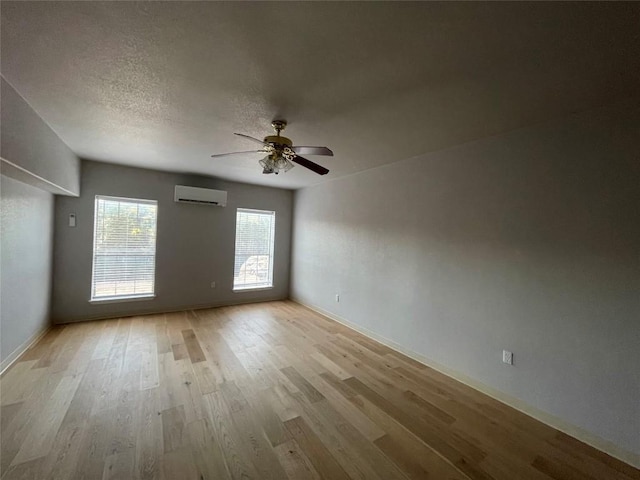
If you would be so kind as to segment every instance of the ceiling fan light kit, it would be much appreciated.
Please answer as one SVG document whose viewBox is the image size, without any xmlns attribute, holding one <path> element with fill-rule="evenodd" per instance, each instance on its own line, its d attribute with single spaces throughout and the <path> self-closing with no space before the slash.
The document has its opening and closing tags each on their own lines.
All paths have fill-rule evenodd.
<svg viewBox="0 0 640 480">
<path fill-rule="evenodd" d="M 283 120 L 273 120 L 272 125 L 276 132 L 276 135 L 266 136 L 262 141 L 256 138 L 240 133 L 234 133 L 236 135 L 261 144 L 263 149 L 253 151 L 235 152 L 224 154 L 211 155 L 215 158 L 230 155 L 242 154 L 258 152 L 266 153 L 268 155 L 258 162 L 263 169 L 263 174 L 277 174 L 288 171 L 295 166 L 294 163 L 309 169 L 318 174 L 323 175 L 327 174 L 329 170 L 307 159 L 300 156 L 300 154 L 333 156 L 333 152 L 329 148 L 325 147 L 294 146 L 292 140 L 286 137 L 281 136 L 280 132 L 285 129 L 287 122 Z"/>
</svg>

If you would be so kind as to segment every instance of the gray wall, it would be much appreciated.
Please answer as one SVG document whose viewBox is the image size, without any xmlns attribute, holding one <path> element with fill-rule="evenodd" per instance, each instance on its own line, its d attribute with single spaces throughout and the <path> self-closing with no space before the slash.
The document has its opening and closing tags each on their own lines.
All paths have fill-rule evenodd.
<svg viewBox="0 0 640 480">
<path fill-rule="evenodd" d="M 57 197 L 55 211 L 55 250 L 53 304 L 52 315 L 56 323 L 145 312 L 157 312 L 184 308 L 287 298 L 289 290 L 289 267 L 292 205 L 293 195 L 291 191 L 222 181 L 200 176 L 173 174 L 87 161 L 83 161 L 81 181 L 82 194 L 79 198 Z M 135 302 L 100 304 L 89 304 L 92 264 L 94 201 L 96 195 L 107 195 L 158 200 L 158 208 L 155 299 Z M 276 223 L 273 289 L 236 293 L 232 292 L 235 239 L 235 217 L 237 207 L 270 210 L 276 211 Z M 228 204 L 225 208 L 203 205 L 178 204 L 173 201 L 175 184 L 211 188 L 228 191 Z M 77 214 L 77 228 L 67 227 L 69 213 Z M 212 281 L 216 281 L 216 289 L 209 287 Z"/>
<path fill-rule="evenodd" d="M 51 286 L 53 224 L 53 195 L 3 175 L 0 186 L 1 201 L 0 216 L 0 282 L 1 286 L 0 303 L 0 358 L 3 367 L 15 358 L 28 343 L 48 327 Z"/>
<path fill-rule="evenodd" d="M 2 173 L 22 181 L 57 194 L 70 195 L 78 195 L 80 186 L 80 161 L 73 153 L 4 78 L 0 78 L 1 117 L 0 126 L 0 155 L 2 159 Z"/>
<path fill-rule="evenodd" d="M 51 294 L 54 196 L 49 192 L 67 195 L 78 195 L 79 189 L 80 161 L 73 153 L 4 78 L 0 78 L 1 117 L 0 122 L 0 152 L 2 180 L 0 195 L 2 199 L 1 216 L 1 255 L 0 354 L 3 368 L 16 358 L 19 353 L 50 324 L 50 302 Z"/>
<path fill-rule="evenodd" d="M 615 443 L 606 449 L 637 464 L 640 445 L 640 107 L 637 103 L 616 105 L 437 152 L 295 192 L 292 258 L 292 297 L 398 345 L 424 359 L 520 402 L 530 411 L 539 410 L 599 438 Z M 502 348 L 515 352 L 515 366 L 501 364 Z"/>
</svg>

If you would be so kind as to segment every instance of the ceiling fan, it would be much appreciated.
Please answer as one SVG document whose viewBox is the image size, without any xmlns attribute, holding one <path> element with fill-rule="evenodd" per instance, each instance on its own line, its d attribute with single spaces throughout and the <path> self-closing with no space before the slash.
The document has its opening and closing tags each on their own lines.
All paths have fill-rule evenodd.
<svg viewBox="0 0 640 480">
<path fill-rule="evenodd" d="M 261 144 L 262 148 L 258 150 L 254 150 L 211 155 L 214 158 L 230 155 L 253 153 L 260 152 L 268 155 L 258 163 L 263 167 L 263 174 L 278 174 L 283 171 L 285 172 L 293 168 L 295 163 L 311 170 L 320 175 L 328 174 L 329 170 L 299 155 L 309 155 L 316 155 L 333 156 L 333 152 L 328 147 L 294 146 L 290 138 L 280 136 L 280 132 L 285 129 L 287 122 L 283 120 L 273 120 L 272 125 L 276 132 L 276 135 L 267 136 L 262 140 L 240 133 L 234 133 L 236 135 Z"/>
</svg>

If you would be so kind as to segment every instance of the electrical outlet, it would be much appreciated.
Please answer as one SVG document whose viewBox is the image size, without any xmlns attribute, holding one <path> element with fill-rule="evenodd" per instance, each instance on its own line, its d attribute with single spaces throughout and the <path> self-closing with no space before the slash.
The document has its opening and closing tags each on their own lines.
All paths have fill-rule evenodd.
<svg viewBox="0 0 640 480">
<path fill-rule="evenodd" d="M 513 365 L 513 353 L 509 351 L 505 350 L 503 350 L 503 354 L 502 359 L 503 363 L 510 365 Z"/>
<path fill-rule="evenodd" d="M 213 282 L 211 282 L 210 286 L 213 290 L 216 286 L 216 282 L 214 280 Z"/>
<path fill-rule="evenodd" d="M 335 300 L 338 304 L 340 301 L 340 296 L 341 295 L 337 294 L 335 296 Z"/>
</svg>

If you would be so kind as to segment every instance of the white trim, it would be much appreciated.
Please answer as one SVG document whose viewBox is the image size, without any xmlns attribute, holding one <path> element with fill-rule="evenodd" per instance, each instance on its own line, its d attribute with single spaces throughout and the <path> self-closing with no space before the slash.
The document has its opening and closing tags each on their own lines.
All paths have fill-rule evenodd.
<svg viewBox="0 0 640 480">
<path fill-rule="evenodd" d="M 640 455 L 625 449 L 582 428 L 574 425 L 556 416 L 538 409 L 517 398 L 488 386 L 455 370 L 449 368 L 434 361 L 366 328 L 356 324 L 314 305 L 307 304 L 296 298 L 291 298 L 291 301 L 329 318 L 411 358 L 429 367 L 493 398 L 547 425 L 571 436 L 601 451 L 635 467 L 640 469 Z"/>
<path fill-rule="evenodd" d="M 249 213 L 256 213 L 266 215 L 270 215 L 275 217 L 276 212 L 271 210 L 263 210 L 246 208 L 238 207 L 237 210 L 242 212 Z"/>
<path fill-rule="evenodd" d="M 146 301 L 155 299 L 156 295 L 154 294 L 149 295 L 145 294 L 146 295 L 128 296 L 114 297 L 94 298 L 89 300 L 89 303 L 94 304 L 100 304 L 121 303 L 139 301 Z"/>
<path fill-rule="evenodd" d="M 127 197 L 122 197 L 106 195 L 95 195 L 95 200 L 100 199 L 127 203 L 140 204 L 144 204 L 153 205 L 157 206 L 158 202 L 157 200 L 149 199 L 139 199 Z"/>
<path fill-rule="evenodd" d="M 45 336 L 45 334 L 53 327 L 49 324 L 47 327 L 31 336 L 3 360 L 0 364 L 0 376 L 4 374 L 20 357 L 24 353 L 41 339 Z"/>
<path fill-rule="evenodd" d="M 23 167 L 12 162 L 0 156 L 0 162 L 3 163 L 12 168 L 47 185 L 52 188 L 49 192 L 53 193 L 76 197 L 79 197 L 79 193 L 75 193 L 52 182 L 28 170 Z"/>
<path fill-rule="evenodd" d="M 268 286 L 244 287 L 236 287 L 231 290 L 235 293 L 249 292 L 254 291 L 269 290 L 274 288 L 274 286 L 272 285 L 266 285 Z"/>
</svg>

